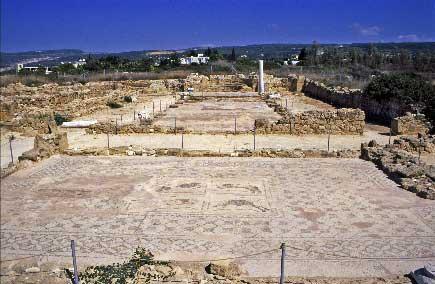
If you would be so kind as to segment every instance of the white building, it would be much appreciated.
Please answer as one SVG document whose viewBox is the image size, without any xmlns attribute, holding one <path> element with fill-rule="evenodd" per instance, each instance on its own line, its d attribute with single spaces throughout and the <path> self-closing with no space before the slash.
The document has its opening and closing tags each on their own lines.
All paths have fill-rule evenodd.
<svg viewBox="0 0 435 284">
<path fill-rule="evenodd" d="M 37 71 L 41 68 L 45 69 L 45 74 L 47 75 L 52 73 L 54 71 L 49 70 L 49 67 L 39 66 L 24 66 L 24 64 L 17 64 L 17 69 L 16 67 L 17 72 L 18 72 L 24 69 L 25 70 L 27 70 L 33 72 Z"/>
<path fill-rule="evenodd" d="M 61 65 L 66 64 L 71 64 L 75 67 L 73 68 L 78 68 L 78 67 L 86 64 L 86 59 L 79 59 L 78 61 L 70 62 L 62 62 L 60 63 Z"/>
<path fill-rule="evenodd" d="M 180 58 L 180 64 L 185 65 L 189 65 L 193 63 L 200 64 L 207 64 L 209 61 L 210 57 L 204 56 L 204 54 L 199 54 L 196 56 L 184 57 Z"/>
<path fill-rule="evenodd" d="M 78 67 L 86 64 L 86 59 L 82 59 L 84 58 L 80 59 L 77 61 L 73 63 L 73 65 L 75 68 L 79 68 Z"/>
</svg>

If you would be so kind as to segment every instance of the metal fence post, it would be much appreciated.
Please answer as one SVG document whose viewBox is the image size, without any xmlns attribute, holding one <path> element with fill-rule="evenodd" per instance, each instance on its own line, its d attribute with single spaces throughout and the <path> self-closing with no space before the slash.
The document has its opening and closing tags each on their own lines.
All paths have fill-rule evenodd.
<svg viewBox="0 0 435 284">
<path fill-rule="evenodd" d="M 73 262 L 74 274 L 74 284 L 79 284 L 79 281 L 77 267 L 76 255 L 75 248 L 75 244 L 74 240 L 71 240 L 71 246 Z"/>
<path fill-rule="evenodd" d="M 134 109 L 134 120 L 135 122 L 136 115 L 136 111 Z"/>
<path fill-rule="evenodd" d="M 285 270 L 284 272 L 285 256 L 285 243 L 282 243 L 280 247 L 281 249 L 281 271 L 280 280 L 280 284 L 284 284 Z"/>
<path fill-rule="evenodd" d="M 115 133 L 117 136 L 118 132 L 118 122 L 117 121 L 119 120 L 115 119 Z"/>
<path fill-rule="evenodd" d="M 109 130 L 107 133 L 107 148 L 109 149 L 110 148 L 109 135 Z"/>
<path fill-rule="evenodd" d="M 174 133 L 176 136 L 177 132 L 177 121 L 175 116 L 174 118 Z"/>
<path fill-rule="evenodd" d="M 234 135 L 236 135 L 237 129 L 237 119 L 235 115 L 234 120 Z"/>
</svg>

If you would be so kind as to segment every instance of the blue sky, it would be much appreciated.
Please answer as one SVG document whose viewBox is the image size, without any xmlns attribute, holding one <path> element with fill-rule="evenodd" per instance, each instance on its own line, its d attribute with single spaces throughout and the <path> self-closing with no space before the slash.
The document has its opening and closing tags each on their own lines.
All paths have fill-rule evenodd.
<svg viewBox="0 0 435 284">
<path fill-rule="evenodd" d="M 1 51 L 17 51 L 76 48 L 91 52 L 140 50 L 151 49 L 175 49 L 198 46 L 242 45 L 260 43 L 309 43 L 315 40 L 321 43 L 428 41 L 435 41 L 435 0 L 263 0 L 90 0 L 1 0 Z"/>
</svg>

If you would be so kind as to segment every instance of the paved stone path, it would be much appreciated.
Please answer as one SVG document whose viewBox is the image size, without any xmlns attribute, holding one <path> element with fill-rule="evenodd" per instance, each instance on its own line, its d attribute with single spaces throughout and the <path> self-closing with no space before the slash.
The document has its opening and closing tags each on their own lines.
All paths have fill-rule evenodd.
<svg viewBox="0 0 435 284">
<path fill-rule="evenodd" d="M 159 258 L 186 261 L 250 255 L 238 260 L 252 276 L 277 276 L 279 269 L 280 250 L 257 255 L 252 254 L 278 248 L 281 242 L 287 243 L 286 268 L 288 275 L 323 276 L 375 276 L 404 273 L 429 261 L 435 261 L 435 202 L 418 198 L 414 194 L 401 190 L 371 163 L 354 159 L 302 159 L 135 157 L 76 157 L 54 156 L 33 168 L 20 171 L 4 179 L 1 190 L 1 256 L 3 260 L 32 255 L 41 255 L 49 259 L 70 260 L 69 240 L 76 239 L 79 263 L 104 263 L 122 260 L 131 254 L 135 246 L 143 246 L 155 252 Z"/>
</svg>

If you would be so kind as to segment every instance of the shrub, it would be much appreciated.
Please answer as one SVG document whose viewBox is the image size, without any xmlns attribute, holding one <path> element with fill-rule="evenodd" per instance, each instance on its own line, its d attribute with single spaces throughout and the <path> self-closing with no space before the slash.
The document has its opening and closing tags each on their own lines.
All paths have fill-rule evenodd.
<svg viewBox="0 0 435 284">
<path fill-rule="evenodd" d="M 429 120 L 434 124 L 435 120 L 435 86 L 432 85 L 419 75 L 411 73 L 397 73 L 399 74 L 382 75 L 377 77 L 369 83 L 364 92 L 369 96 L 381 102 L 393 99 L 397 99 L 401 103 L 412 105 L 424 113 Z"/>
<path fill-rule="evenodd" d="M 104 283 L 121 284 L 132 283 L 132 281 L 135 277 L 140 267 L 146 265 L 162 265 L 169 266 L 169 262 L 154 261 L 153 256 L 149 251 L 138 247 L 133 254 L 132 258 L 125 262 L 108 265 L 95 266 L 87 267 L 86 270 L 79 275 L 80 281 L 84 283 Z M 152 279 L 151 275 L 144 274 L 139 276 L 146 279 L 148 283 Z"/>
<path fill-rule="evenodd" d="M 55 113 L 54 118 L 55 121 L 58 126 L 63 124 L 63 122 L 67 122 L 72 120 L 68 117 L 64 115 L 58 114 L 60 113 Z"/>
<path fill-rule="evenodd" d="M 124 96 L 123 99 L 125 102 L 130 103 L 132 102 L 132 97 L 130 96 Z"/>
<path fill-rule="evenodd" d="M 106 105 L 113 109 L 120 108 L 123 106 L 123 105 L 117 102 L 113 101 L 108 101 Z"/>
<path fill-rule="evenodd" d="M 413 73 L 399 73 L 397 74 L 381 75 L 377 77 L 369 83 L 364 92 L 369 96 L 379 101 L 383 101 L 393 99 L 395 99 L 406 104 L 413 104 L 420 103 L 424 104 L 429 101 L 434 94 L 434 87 L 420 76 Z"/>
</svg>

